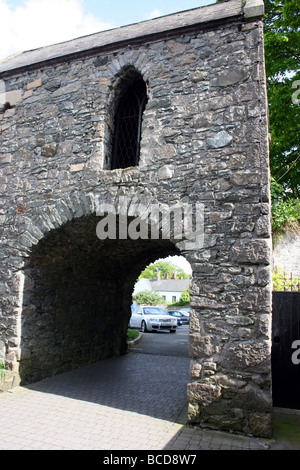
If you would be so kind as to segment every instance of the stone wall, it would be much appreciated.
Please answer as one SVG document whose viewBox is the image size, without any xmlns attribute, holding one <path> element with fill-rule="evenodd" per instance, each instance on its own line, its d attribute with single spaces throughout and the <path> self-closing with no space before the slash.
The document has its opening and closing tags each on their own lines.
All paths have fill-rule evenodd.
<svg viewBox="0 0 300 470">
<path fill-rule="evenodd" d="M 285 272 L 288 276 L 291 272 L 294 277 L 300 277 L 300 233 L 299 229 L 297 230 L 287 230 L 283 233 L 277 236 L 275 240 L 273 241 L 274 245 L 273 252 L 273 268 L 275 269 L 276 266 L 282 269 L 282 272 Z"/>
<path fill-rule="evenodd" d="M 144 37 L 142 25 L 139 41 L 130 41 L 80 55 L 66 56 L 13 70 L 0 68 L 0 77 L 5 83 L 6 95 L 0 118 L 1 140 L 0 156 L 1 278 L 1 346 L 14 384 L 25 383 L 101 358 L 124 353 L 132 290 L 140 271 L 151 261 L 170 254 L 182 254 L 191 264 L 193 271 L 189 349 L 191 357 L 191 380 L 188 386 L 189 420 L 202 426 L 267 436 L 271 433 L 270 325 L 271 315 L 270 274 L 270 210 L 266 100 L 261 20 L 243 10 L 242 2 L 234 0 L 223 7 L 219 4 L 197 10 L 192 14 L 214 13 L 211 18 L 188 27 Z M 99 240 L 96 235 L 97 211 L 103 202 L 111 203 L 120 218 L 120 200 L 126 196 L 131 205 L 148 202 L 168 205 L 201 203 L 205 207 L 203 248 L 188 250 L 181 239 Z M 130 69 L 140 73 L 147 85 L 148 101 L 143 119 L 140 160 L 138 167 L 109 171 L 114 111 L 119 82 Z M 227 17 L 221 12 L 233 5 L 239 12 L 233 17 Z"/>
</svg>

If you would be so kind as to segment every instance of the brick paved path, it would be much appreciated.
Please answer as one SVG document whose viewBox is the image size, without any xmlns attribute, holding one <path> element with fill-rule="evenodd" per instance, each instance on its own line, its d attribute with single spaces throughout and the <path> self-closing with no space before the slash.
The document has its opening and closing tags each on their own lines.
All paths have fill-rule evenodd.
<svg viewBox="0 0 300 470">
<path fill-rule="evenodd" d="M 0 426 L 1 432 L 0 449 L 33 449 L 82 450 L 86 449 L 125 450 L 166 450 L 227 449 L 268 449 L 266 443 L 258 439 L 218 432 L 190 428 L 185 425 L 187 408 L 186 389 L 190 359 L 185 357 L 171 357 L 130 353 L 118 359 L 112 359 L 94 364 L 41 381 L 29 387 L 20 387 L 10 392 L 0 394 Z"/>
</svg>

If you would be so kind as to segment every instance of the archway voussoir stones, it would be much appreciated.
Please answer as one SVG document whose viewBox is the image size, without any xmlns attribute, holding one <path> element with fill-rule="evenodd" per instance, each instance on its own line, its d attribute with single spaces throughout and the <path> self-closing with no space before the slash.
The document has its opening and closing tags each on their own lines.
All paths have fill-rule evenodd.
<svg viewBox="0 0 300 470">
<path fill-rule="evenodd" d="M 21 228 L 22 232 L 18 240 L 20 245 L 25 251 L 30 250 L 31 246 L 35 245 L 49 232 L 61 227 L 66 223 L 83 216 L 95 213 L 94 196 L 92 193 L 85 194 L 81 192 L 76 193 L 74 190 L 74 193 L 54 203 L 48 203 L 31 211 L 29 210 L 21 217 Z"/>
<path fill-rule="evenodd" d="M 146 263 L 173 254 L 181 254 L 190 262 L 192 270 L 189 348 L 191 358 L 190 381 L 187 385 L 190 421 L 209 428 L 230 430 L 265 437 L 271 436 L 271 363 L 270 356 L 271 292 L 270 189 L 269 184 L 267 104 L 263 49 L 263 0 L 229 1 L 91 35 L 55 46 L 23 53 L 0 63 L 1 190 L 1 285 L 0 355 L 9 370 L 4 388 L 33 381 L 89 362 L 124 353 L 127 349 L 126 337 L 133 284 Z M 127 131 L 126 137 L 134 135 L 136 148 L 135 166 L 111 170 L 117 106 L 121 95 L 139 77 L 147 93 L 146 108 L 139 107 L 139 125 Z M 173 215 L 171 231 L 162 215 L 153 214 L 158 206 Z M 194 238 L 185 233 L 186 221 Z M 131 119 L 130 103 L 128 99 L 125 106 Z M 148 212 L 153 216 L 154 223 L 147 223 Z M 109 234 L 109 219 L 116 224 Z M 177 219 L 182 208 L 185 221 Z"/>
</svg>

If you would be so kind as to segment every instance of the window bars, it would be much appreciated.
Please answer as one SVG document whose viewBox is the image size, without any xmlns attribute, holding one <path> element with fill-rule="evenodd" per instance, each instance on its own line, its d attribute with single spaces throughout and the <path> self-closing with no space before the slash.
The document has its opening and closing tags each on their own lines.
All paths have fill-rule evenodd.
<svg viewBox="0 0 300 470">
<path fill-rule="evenodd" d="M 143 79 L 138 79 L 130 86 L 120 100 L 115 119 L 115 133 L 114 137 L 111 169 L 124 168 L 132 166 L 137 166 L 139 162 L 140 146 L 142 117 L 147 101 L 147 94 L 146 85 Z"/>
</svg>

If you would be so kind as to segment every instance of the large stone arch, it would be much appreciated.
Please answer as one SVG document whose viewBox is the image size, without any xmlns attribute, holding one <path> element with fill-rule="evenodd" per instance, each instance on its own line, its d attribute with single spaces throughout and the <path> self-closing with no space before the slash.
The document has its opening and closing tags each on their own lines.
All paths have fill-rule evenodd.
<svg viewBox="0 0 300 470">
<path fill-rule="evenodd" d="M 192 310 L 189 343 L 191 366 L 188 388 L 190 421 L 208 427 L 269 436 L 271 431 L 271 349 L 270 208 L 267 105 L 263 55 L 262 2 L 255 0 L 231 1 L 98 34 L 60 45 L 21 54 L 0 64 L 0 78 L 6 87 L 4 107 L 0 100 L 1 150 L 1 181 L 2 197 L 0 201 L 1 233 L 1 292 L 0 352 L 7 366 L 7 388 L 15 386 L 20 380 L 19 365 L 22 361 L 22 331 L 21 324 L 24 301 L 28 302 L 31 286 L 26 284 L 26 272 L 37 275 L 37 266 L 50 266 L 51 254 L 57 258 L 59 248 L 66 255 L 56 262 L 67 284 L 66 268 L 77 266 L 64 233 L 75 243 L 80 254 L 79 279 L 83 279 L 84 238 L 75 235 L 87 231 L 87 239 L 93 248 L 91 258 L 101 259 L 94 243 L 98 242 L 94 226 L 102 206 L 109 205 L 120 218 L 120 198 L 128 197 L 132 210 L 128 217 L 135 218 L 134 205 L 161 204 L 165 207 L 195 207 L 198 203 L 204 210 L 202 244 L 193 247 L 185 238 L 172 235 L 167 239 L 119 240 L 121 249 L 128 242 L 135 255 L 142 254 L 145 263 L 173 250 L 184 255 L 192 266 L 191 304 Z M 138 167 L 108 171 L 104 161 L 109 152 L 109 109 L 119 75 L 126 67 L 134 67 L 148 84 L 149 98 L 143 120 L 140 163 Z M 109 354 L 122 350 L 123 325 L 116 333 L 114 346 L 108 348 Z M 122 277 L 121 288 L 128 293 L 130 281 L 136 274 L 133 269 L 127 284 Z M 55 269 L 45 278 L 55 285 Z M 114 240 L 107 240 L 112 252 L 118 247 Z M 91 276 L 99 264 L 89 262 Z M 30 322 L 23 331 L 30 338 Z M 42 303 L 50 304 L 50 294 Z M 59 290 L 62 304 L 67 301 Z M 98 287 L 94 282 L 89 292 Z M 47 262 L 38 264 L 45 257 Z"/>
<path fill-rule="evenodd" d="M 21 384 L 31 383 L 45 377 L 97 360 L 123 354 L 127 351 L 126 332 L 130 314 L 131 297 L 134 284 L 141 270 L 148 264 L 158 258 L 180 253 L 176 243 L 170 239 L 151 240 L 150 235 L 147 240 L 114 239 L 100 240 L 97 236 L 97 225 L 105 213 L 116 215 L 116 225 L 124 206 L 124 196 L 104 199 L 74 192 L 66 199 L 22 217 L 22 234 L 19 238 L 19 250 L 23 250 L 23 260 L 21 268 L 16 274 L 20 279 L 18 296 L 19 302 L 18 316 L 21 327 L 18 331 L 19 338 L 15 339 L 20 348 L 17 354 Z M 137 193 L 129 190 L 126 199 L 128 218 L 128 225 L 132 221 L 137 202 L 141 203 L 141 198 L 137 197 Z"/>
</svg>

